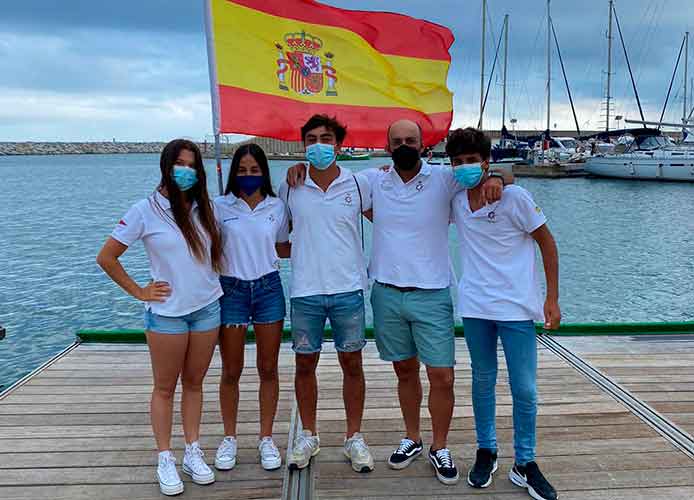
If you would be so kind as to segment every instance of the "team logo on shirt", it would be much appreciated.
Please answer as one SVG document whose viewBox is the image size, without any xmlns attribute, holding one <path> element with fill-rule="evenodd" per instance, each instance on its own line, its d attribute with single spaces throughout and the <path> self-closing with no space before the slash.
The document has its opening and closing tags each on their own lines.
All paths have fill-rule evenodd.
<svg viewBox="0 0 694 500">
<path fill-rule="evenodd" d="M 267 217 L 267 221 L 270 223 L 273 223 L 275 220 L 275 216 L 272 214 L 271 214 Z"/>
<path fill-rule="evenodd" d="M 537 214 L 541 214 L 542 213 L 542 209 L 538 206 L 535 206 L 535 210 Z"/>
<path fill-rule="evenodd" d="M 493 210 L 489 212 L 487 217 L 489 223 L 495 223 L 497 222 L 496 218 L 496 214 L 494 210 Z"/>
<path fill-rule="evenodd" d="M 420 180 L 419 180 L 415 188 L 417 192 L 421 192 L 423 189 L 423 182 Z"/>
<path fill-rule="evenodd" d="M 345 196 L 344 200 L 345 204 L 350 205 L 352 204 L 352 198 L 351 193 L 347 193 Z"/>
</svg>

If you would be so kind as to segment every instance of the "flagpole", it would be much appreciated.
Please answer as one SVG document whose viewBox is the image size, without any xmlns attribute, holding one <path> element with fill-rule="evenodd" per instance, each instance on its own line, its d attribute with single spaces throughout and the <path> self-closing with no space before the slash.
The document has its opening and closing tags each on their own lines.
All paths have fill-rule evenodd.
<svg viewBox="0 0 694 500">
<path fill-rule="evenodd" d="M 212 28 L 212 9 L 211 4 L 212 0 L 205 0 L 205 29 L 207 46 L 208 64 L 210 83 L 212 120 L 213 130 L 215 141 L 215 157 L 219 194 L 223 196 L 223 180 L 221 156 L 220 133 L 219 106 L 219 98 L 216 68 L 216 57 L 214 49 L 213 33 Z"/>
</svg>

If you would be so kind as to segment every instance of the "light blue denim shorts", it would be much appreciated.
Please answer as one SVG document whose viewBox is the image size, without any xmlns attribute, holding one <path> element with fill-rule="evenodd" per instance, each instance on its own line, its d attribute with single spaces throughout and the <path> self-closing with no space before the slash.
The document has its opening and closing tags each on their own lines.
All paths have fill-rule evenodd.
<svg viewBox="0 0 694 500">
<path fill-rule="evenodd" d="M 154 313 L 149 309 L 145 310 L 144 320 L 145 330 L 156 333 L 173 334 L 183 334 L 191 332 L 205 332 L 219 327 L 221 323 L 221 317 L 219 300 L 215 300 L 214 302 L 198 310 L 183 316 L 177 317 L 162 316 Z"/>
<path fill-rule="evenodd" d="M 293 350 L 299 354 L 313 354 L 321 351 L 326 320 L 329 319 L 335 346 L 338 352 L 353 352 L 360 351 L 365 345 L 365 308 L 363 290 L 327 295 L 317 295 L 291 298 L 291 320 L 293 343 Z"/>
</svg>

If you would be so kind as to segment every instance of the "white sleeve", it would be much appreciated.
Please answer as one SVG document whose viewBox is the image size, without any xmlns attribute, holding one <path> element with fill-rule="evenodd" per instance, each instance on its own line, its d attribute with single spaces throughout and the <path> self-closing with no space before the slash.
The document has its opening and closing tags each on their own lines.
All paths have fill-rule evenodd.
<svg viewBox="0 0 694 500">
<path fill-rule="evenodd" d="M 278 192 L 278 198 L 284 203 L 286 211 L 288 216 L 288 220 L 291 220 L 291 210 L 289 206 L 289 187 L 285 180 L 281 182 Z"/>
<path fill-rule="evenodd" d="M 359 171 L 358 175 L 363 176 L 367 181 L 371 188 L 377 182 L 381 171 L 379 168 L 370 168 Z"/>
<path fill-rule="evenodd" d="M 283 210 L 282 211 L 282 219 L 277 234 L 276 238 L 276 242 L 283 243 L 289 241 L 289 220 L 288 211 L 284 202 L 280 198 L 280 203 L 282 203 Z"/>
<path fill-rule="evenodd" d="M 371 183 L 368 178 L 360 172 L 355 174 L 355 178 L 360 191 L 362 204 L 362 212 L 366 211 L 372 208 L 372 196 Z"/>
<path fill-rule="evenodd" d="M 122 217 L 112 232 L 111 237 L 112 237 L 121 243 L 129 247 L 136 242 L 141 239 L 144 233 L 144 218 L 139 208 L 135 205 L 129 209 L 127 213 Z"/>
<path fill-rule="evenodd" d="M 452 199 L 460 192 L 464 189 L 461 184 L 456 181 L 453 171 L 453 167 L 439 166 L 441 172 L 441 176 L 451 199 Z"/>
<path fill-rule="evenodd" d="M 516 185 L 511 192 L 513 201 L 513 212 L 514 221 L 521 229 L 527 233 L 531 233 L 547 222 L 547 220 L 541 208 L 537 205 L 528 191 Z"/>
</svg>

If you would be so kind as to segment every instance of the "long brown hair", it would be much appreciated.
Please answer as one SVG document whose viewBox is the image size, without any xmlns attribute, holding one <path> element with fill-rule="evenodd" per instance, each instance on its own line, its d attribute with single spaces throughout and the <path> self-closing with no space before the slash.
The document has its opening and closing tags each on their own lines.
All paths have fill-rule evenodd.
<svg viewBox="0 0 694 500">
<path fill-rule="evenodd" d="M 207 190 L 206 176 L 201 153 L 197 145 L 191 141 L 183 139 L 177 139 L 168 143 L 162 151 L 160 159 L 161 178 L 159 188 L 165 188 L 171 205 L 174 221 L 182 233 L 193 256 L 200 262 L 210 261 L 213 269 L 219 273 L 222 267 L 222 245 L 221 238 Z M 192 152 L 194 156 L 194 163 L 191 167 L 195 169 L 198 181 L 192 188 L 184 192 L 178 186 L 173 177 L 173 168 L 182 150 L 186 150 Z M 191 216 L 191 211 L 186 210 L 186 201 L 190 202 L 197 201 L 200 224 L 210 239 L 210 255 L 206 255 L 206 249 L 198 228 L 193 222 Z"/>
</svg>

